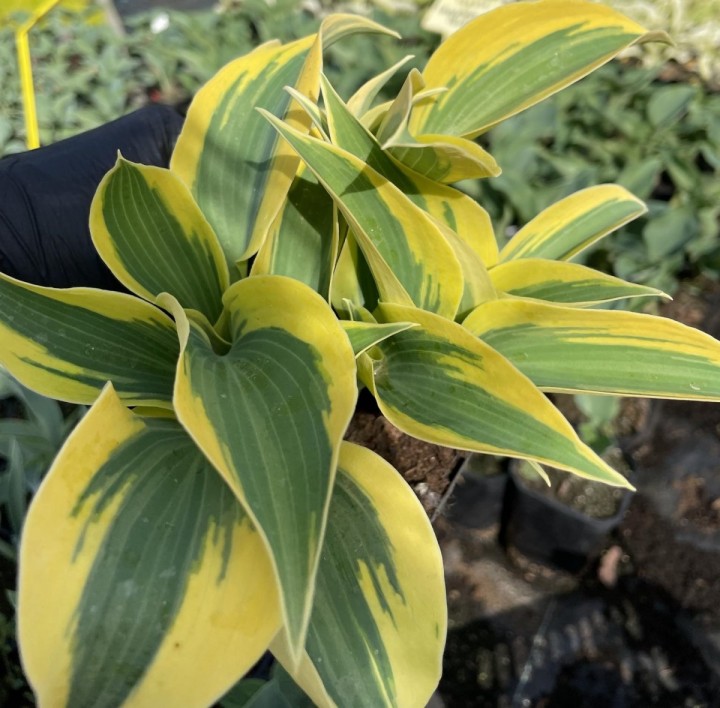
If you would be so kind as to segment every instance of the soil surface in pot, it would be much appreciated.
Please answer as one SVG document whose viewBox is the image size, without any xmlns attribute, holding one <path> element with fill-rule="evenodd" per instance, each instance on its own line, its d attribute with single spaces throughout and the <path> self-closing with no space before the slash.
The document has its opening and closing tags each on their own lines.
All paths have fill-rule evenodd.
<svg viewBox="0 0 720 708">
<path fill-rule="evenodd" d="M 397 469 L 415 492 L 429 515 L 433 516 L 440 504 L 460 461 L 465 454 L 452 449 L 421 441 L 403 433 L 395 427 L 381 414 L 374 401 L 367 391 L 363 391 L 358 406 L 345 437 L 346 440 L 365 446 L 377 453 Z"/>
</svg>

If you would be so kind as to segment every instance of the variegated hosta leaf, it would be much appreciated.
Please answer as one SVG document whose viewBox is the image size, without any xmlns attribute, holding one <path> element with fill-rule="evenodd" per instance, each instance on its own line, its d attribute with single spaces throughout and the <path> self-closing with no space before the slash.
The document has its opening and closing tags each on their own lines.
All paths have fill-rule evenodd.
<svg viewBox="0 0 720 708">
<path fill-rule="evenodd" d="M 65 401 L 87 404 L 94 401 L 108 380 L 112 381 L 119 395 L 127 404 L 170 407 L 175 367 L 179 351 L 174 324 L 164 313 L 152 305 L 129 295 L 87 288 L 57 289 L 31 285 L 0 274 L 0 363 L 25 385 L 46 396 Z"/>
<path fill-rule="evenodd" d="M 293 182 L 287 198 L 254 262 L 252 270 L 253 275 L 270 274 L 283 275 L 294 278 L 306 284 L 325 298 L 329 298 L 333 269 L 338 254 L 339 230 L 337 209 L 332 199 L 309 170 L 302 170 Z"/>
<path fill-rule="evenodd" d="M 276 137 L 254 109 L 259 105 L 279 115 L 285 114 L 291 103 L 290 96 L 281 89 L 287 84 L 311 95 L 315 92 L 322 60 L 320 40 L 314 34 L 286 45 L 271 42 L 230 63 L 218 72 L 195 96 L 172 156 L 171 168 L 190 188 L 201 209 L 214 229 L 230 264 L 247 259 L 257 251 L 289 188 L 299 162 L 278 146 Z M 303 111 L 295 110 L 290 117 L 303 130 L 309 129 L 309 120 Z"/>
<path fill-rule="evenodd" d="M 301 134 L 265 112 L 267 117 L 313 172 L 332 196 L 352 230 L 373 274 L 379 290 L 385 300 L 410 304 L 450 317 L 455 316 L 463 291 L 462 268 L 442 233 L 429 217 L 394 185 L 352 154 L 335 146 Z"/>
<path fill-rule="evenodd" d="M 385 149 L 406 167 L 430 179 L 443 183 L 449 184 L 463 180 L 485 178 L 499 175 L 502 171 L 492 156 L 475 142 L 461 137 L 439 134 L 425 134 L 413 137 L 406 132 L 394 138 L 393 142 L 385 144 Z"/>
<path fill-rule="evenodd" d="M 218 240 L 184 183 L 169 170 L 132 163 L 119 157 L 115 166 L 103 178 L 93 200 L 90 215 L 90 227 L 94 245 L 105 262 L 120 281 L 134 293 L 153 302 L 161 292 L 171 292 L 184 307 L 200 311 L 214 322 L 222 309 L 222 294 L 229 285 L 228 269 Z"/>
<path fill-rule="evenodd" d="M 379 296 L 376 283 L 364 256 L 351 232 L 346 229 L 346 236 L 333 274 L 330 300 L 335 310 L 345 316 L 348 312 L 346 305 L 349 302 L 372 309 L 376 307 Z"/>
<path fill-rule="evenodd" d="M 258 250 L 289 189 L 299 162 L 295 154 L 279 142 L 276 132 L 255 110 L 258 106 L 286 119 L 292 126 L 308 131 L 310 123 L 306 113 L 294 104 L 282 87 L 291 86 L 314 100 L 318 95 L 323 48 L 346 35 L 356 32 L 388 32 L 377 24 L 358 16 L 336 15 L 325 18 L 319 33 L 285 45 L 271 42 L 232 62 L 218 72 L 195 96 L 173 154 L 170 166 L 190 188 L 204 214 L 217 233 L 229 263 L 245 260 Z"/>
<path fill-rule="evenodd" d="M 641 26 L 602 4 L 577 0 L 543 0 L 543 2 L 518 2 L 487 12 L 469 23 L 446 40 L 431 57 L 422 73 L 427 88 L 447 87 L 448 91 L 425 103 L 416 104 L 408 124 L 412 135 L 431 133 L 475 137 L 501 121 L 527 108 L 586 75 L 644 36 L 646 32 Z"/>
<path fill-rule="evenodd" d="M 358 321 L 344 321 L 340 322 L 349 338 L 356 357 L 371 348 L 379 342 L 392 336 L 397 333 L 413 327 L 414 323 L 387 323 L 383 324 Z"/>
<path fill-rule="evenodd" d="M 621 299 L 637 297 L 669 297 L 661 291 L 650 287 L 628 282 L 576 263 L 532 258 L 523 258 L 501 264 L 490 270 L 490 277 L 497 290 L 517 297 L 539 299 L 561 304 L 576 306 L 588 306 Z"/>
<path fill-rule="evenodd" d="M 431 180 L 404 168 L 386 152 L 381 147 L 377 140 L 353 115 L 326 79 L 321 77 L 322 88 L 328 119 L 328 126 L 333 143 L 361 160 L 396 186 L 418 206 L 455 233 L 476 254 L 477 258 L 460 257 L 461 264 L 480 262 L 477 269 L 482 272 L 474 275 L 468 268 L 464 271 L 466 286 L 477 280 L 486 281 L 485 265 L 492 266 L 498 261 L 498 250 L 490 219 L 486 211 L 472 199 L 458 190 Z"/>
<path fill-rule="evenodd" d="M 410 113 L 415 95 L 421 91 L 425 85 L 420 72 L 416 69 L 412 69 L 408 74 L 397 96 L 391 103 L 384 115 L 375 133 L 378 141 L 383 147 L 399 133 L 402 133 Z"/>
<path fill-rule="evenodd" d="M 463 323 L 468 330 L 499 351 L 544 390 L 575 392 L 581 391 L 651 397 L 714 400 L 720 399 L 720 342 L 697 330 L 665 318 L 619 311 L 579 310 L 530 301 L 502 300 L 480 306 Z"/>
<path fill-rule="evenodd" d="M 407 62 L 413 58 L 412 55 L 408 55 L 383 72 L 369 80 L 364 84 L 352 95 L 348 101 L 347 106 L 353 115 L 360 119 L 369 111 L 376 97 L 387 83 Z"/>
<path fill-rule="evenodd" d="M 414 308 L 383 304 L 378 307 L 379 320 L 389 322 L 412 321 L 422 325 L 394 335 L 376 346 L 381 358 L 373 360 L 371 377 L 360 367 L 364 383 L 373 390 L 381 410 L 391 423 L 410 435 L 436 444 L 468 450 L 537 460 L 582 476 L 616 485 L 627 486 L 625 479 L 613 470 L 579 439 L 572 427 L 532 382 L 492 348 L 474 337 L 460 325 Z"/>
<path fill-rule="evenodd" d="M 645 204 L 619 185 L 607 184 L 588 188 L 575 193 L 548 207 L 519 231 L 500 252 L 500 262 L 524 258 L 539 258 L 561 260 L 569 259 L 610 233 L 646 212 Z"/>
<path fill-rule="evenodd" d="M 216 355 L 202 330 L 184 317 L 181 309 L 175 308 L 182 349 L 177 375 L 174 402 L 178 417 L 245 506 L 266 543 L 279 581 L 286 630 L 295 653 L 301 652 L 314 593 L 314 580 L 325 528 L 339 445 L 353 410 L 357 395 L 354 355 L 349 340 L 325 300 L 302 283 L 282 276 L 255 276 L 232 285 L 223 300 L 229 317 L 231 348 L 225 355 Z"/>
<path fill-rule="evenodd" d="M 381 706 L 425 706 L 439 681 L 447 620 L 442 562 L 436 538 L 421 504 L 397 472 L 374 452 L 350 443 L 343 443 L 322 558 L 319 569 L 315 601 L 303 659 L 294 677 L 318 706 L 351 706 L 373 708 Z M 273 643 L 272 650 L 282 663 L 288 665 L 288 650 L 281 638 Z"/>
<path fill-rule="evenodd" d="M 18 599 L 19 638 L 24 668 L 40 705 L 76 707 L 102 705 L 208 706 L 219 697 L 258 660 L 281 624 L 275 579 L 264 545 L 229 488 L 175 420 L 144 419 L 126 410 L 109 385 L 64 445 L 31 506 L 22 538 Z"/>
</svg>

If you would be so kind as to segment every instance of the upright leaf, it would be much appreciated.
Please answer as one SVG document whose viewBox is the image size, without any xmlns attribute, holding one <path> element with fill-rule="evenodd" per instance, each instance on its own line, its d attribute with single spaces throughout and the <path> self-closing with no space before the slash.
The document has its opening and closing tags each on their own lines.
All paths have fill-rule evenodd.
<svg viewBox="0 0 720 708">
<path fill-rule="evenodd" d="M 374 170 L 390 181 L 418 206 L 452 231 L 475 252 L 480 261 L 479 269 L 484 271 L 483 265 L 491 266 L 497 262 L 498 254 L 497 244 L 488 214 L 478 203 L 458 190 L 422 176 L 405 168 L 383 150 L 377 140 L 350 111 L 327 80 L 322 76 L 322 88 L 328 119 L 328 126 L 332 142 L 366 163 Z M 465 271 L 466 283 L 473 280 L 469 272 Z M 474 280 L 485 279 L 484 274 L 476 274 Z M 469 260 L 461 258 L 461 264 Z M 473 263 L 478 259 L 470 259 Z"/>
<path fill-rule="evenodd" d="M 303 135 L 265 113 L 267 117 L 301 157 L 332 196 L 354 233 L 372 271 L 382 296 L 394 302 L 413 303 L 420 307 L 451 317 L 455 316 L 463 291 L 462 272 L 459 262 L 437 226 L 394 185 L 352 154 L 337 147 Z"/>
<path fill-rule="evenodd" d="M 242 502 L 267 545 L 280 586 L 285 627 L 293 652 L 298 655 L 303 645 L 313 597 L 315 575 L 324 533 L 339 445 L 354 408 L 357 392 L 353 350 L 345 333 L 325 301 L 304 284 L 282 276 L 256 276 L 234 284 L 224 297 L 232 346 L 225 355 L 216 355 L 202 329 L 183 317 L 182 309 L 176 308 L 182 351 L 177 373 L 174 402 L 178 417 Z"/>
<path fill-rule="evenodd" d="M 56 289 L 26 284 L 0 273 L 0 363 L 27 386 L 46 396 L 75 403 L 92 403 L 108 380 L 112 381 L 119 395 L 127 404 L 169 407 L 172 396 L 173 378 L 179 350 L 173 321 L 156 307 L 129 295 L 86 288 Z"/>
<path fill-rule="evenodd" d="M 305 283 L 325 298 L 329 297 L 334 265 L 338 257 L 339 239 L 339 229 L 337 209 L 332 199 L 309 170 L 301 170 L 293 182 L 287 198 L 254 262 L 252 270 L 253 275 L 271 274 L 288 276 Z"/>
<path fill-rule="evenodd" d="M 447 620 L 442 562 L 435 534 L 420 503 L 397 471 L 370 450 L 343 442 L 321 563 L 319 568 L 316 595 L 303 660 L 294 677 L 318 706 L 425 706 L 439 681 Z M 288 650 L 281 638 L 273 642 L 272 650 L 283 663 L 288 664 Z"/>
<path fill-rule="evenodd" d="M 91 233 L 96 249 L 117 278 L 134 293 L 151 301 L 162 292 L 171 292 L 184 307 L 200 311 L 212 321 L 216 320 L 222 308 L 222 294 L 229 284 L 228 269 L 219 242 L 186 186 L 169 170 L 132 163 L 119 157 L 115 167 L 103 178 L 93 199 L 90 216 Z"/>
<path fill-rule="evenodd" d="M 466 328 L 502 354 L 544 390 L 575 392 L 581 391 L 651 397 L 714 400 L 720 399 L 720 342 L 701 332 L 665 318 L 619 311 L 578 310 L 535 302 L 503 300 L 484 304 L 475 310 L 463 323 Z"/>
<path fill-rule="evenodd" d="M 371 372 L 361 370 L 365 383 L 372 388 L 382 412 L 395 426 L 415 437 L 449 447 L 536 460 L 590 478 L 617 485 L 626 485 L 624 478 L 614 471 L 580 440 L 570 425 L 531 381 L 491 347 L 474 337 L 460 325 L 414 308 L 383 304 L 377 309 L 381 320 L 390 322 L 413 321 L 422 326 L 403 331 L 377 344 L 378 358 L 370 361 Z"/>
<path fill-rule="evenodd" d="M 195 96 L 172 157 L 171 167 L 190 188 L 202 210 L 217 233 L 229 263 L 246 260 L 259 249 L 282 204 L 296 172 L 299 161 L 293 152 L 278 142 L 278 135 L 257 112 L 255 108 L 264 108 L 305 132 L 310 124 L 308 117 L 282 88 L 289 85 L 315 101 L 318 94 L 323 48 L 344 37 L 357 32 L 379 32 L 393 34 L 376 23 L 361 17 L 346 15 L 331 15 L 323 21 L 319 33 L 285 45 L 271 42 L 232 62 L 217 73 Z"/>
<path fill-rule="evenodd" d="M 260 105 L 276 115 L 284 115 L 290 106 L 290 96 L 281 89 L 286 85 L 297 86 L 304 94 L 316 92 L 321 62 L 321 44 L 316 34 L 285 45 L 271 42 L 230 63 L 218 72 L 195 96 L 172 156 L 171 168 L 190 188 L 198 204 L 217 234 L 230 264 L 247 259 L 257 251 L 289 188 L 299 161 L 278 147 L 276 134 L 254 110 Z M 304 112 L 296 110 L 287 118 L 307 131 L 310 121 Z"/>
<path fill-rule="evenodd" d="M 427 102 L 417 104 L 411 116 L 409 127 L 413 135 L 433 133 L 475 137 L 501 121 L 527 108 L 581 78 L 616 55 L 623 49 L 643 38 L 646 32 L 641 26 L 604 5 L 582 0 L 543 0 L 543 2 L 516 2 L 481 15 L 448 38 L 431 57 L 422 73 L 427 88 L 446 87 L 447 91 Z"/>
<path fill-rule="evenodd" d="M 77 707 L 120 704 L 205 706 L 214 702 L 258 659 L 281 624 L 275 579 L 263 543 L 232 493 L 176 420 L 143 419 L 127 411 L 109 385 L 63 447 L 31 506 L 22 539 L 18 596 L 19 638 L 23 664 L 40 705 Z"/>
</svg>

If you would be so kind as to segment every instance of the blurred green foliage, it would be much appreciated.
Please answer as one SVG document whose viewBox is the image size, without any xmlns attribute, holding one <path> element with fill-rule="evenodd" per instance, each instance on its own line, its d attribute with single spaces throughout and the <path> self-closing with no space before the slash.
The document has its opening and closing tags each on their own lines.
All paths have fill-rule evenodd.
<svg viewBox="0 0 720 708">
<path fill-rule="evenodd" d="M 312 12 L 297 0 L 278 0 L 273 4 L 260 0 L 245 0 L 241 3 L 227 2 L 222 11 L 182 12 L 158 10 L 129 17 L 125 37 L 106 25 L 86 24 L 87 15 L 55 10 L 30 35 L 41 144 L 49 144 L 117 118 L 151 100 L 182 104 L 222 65 L 275 37 L 287 42 L 316 30 L 320 5 Z M 390 16 L 376 9 L 372 16 L 403 34 L 402 41 L 366 36 L 358 37 L 330 50 L 326 59 L 326 72 L 343 95 L 408 54 L 416 55 L 407 68 L 424 63 L 439 39 L 420 29 L 418 14 Z M 0 84 L 4 89 L 0 96 L 0 155 L 25 150 L 22 107 L 12 27 L 0 28 Z M 399 90 L 399 79 L 385 88 L 387 97 Z"/>
</svg>

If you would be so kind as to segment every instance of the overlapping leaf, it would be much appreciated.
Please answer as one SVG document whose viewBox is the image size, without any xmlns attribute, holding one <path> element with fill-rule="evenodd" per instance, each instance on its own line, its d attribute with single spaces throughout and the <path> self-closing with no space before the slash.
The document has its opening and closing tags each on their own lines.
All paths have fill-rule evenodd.
<svg viewBox="0 0 720 708">
<path fill-rule="evenodd" d="M 717 400 L 720 396 L 720 342 L 697 330 L 665 318 L 619 311 L 579 310 L 536 302 L 503 300 L 481 305 L 463 323 L 467 329 L 504 355 L 540 387 L 546 390 L 575 392 L 580 391 L 682 399 Z"/>
<path fill-rule="evenodd" d="M 608 184 L 588 188 L 575 193 L 547 208 L 520 230 L 501 251 L 500 262 L 523 258 L 540 258 L 562 260 L 569 259 L 613 231 L 646 212 L 645 204 L 619 185 Z"/>
<path fill-rule="evenodd" d="M 331 198 L 313 175 L 305 169 L 294 180 L 284 204 L 254 262 L 252 271 L 254 275 L 268 274 L 285 275 L 305 283 L 325 298 L 329 298 L 333 269 L 338 256 L 339 230 L 337 210 Z"/>
<path fill-rule="evenodd" d="M 281 624 L 275 579 L 264 545 L 234 495 L 175 420 L 143 419 L 127 411 L 109 385 L 65 444 L 31 506 L 22 541 L 18 600 L 19 634 L 23 663 L 40 705 L 77 707 L 104 704 L 207 706 L 217 699 L 258 659 Z"/>
<path fill-rule="evenodd" d="M 413 135 L 433 133 L 475 137 L 502 120 L 525 109 L 586 75 L 647 34 L 641 26 L 604 5 L 580 0 L 544 0 L 532 3 L 518 2 L 485 13 L 448 38 L 430 58 L 423 72 L 427 89 L 446 87 L 447 91 L 427 102 L 417 104 L 411 116 L 409 127 Z"/>
<path fill-rule="evenodd" d="M 129 295 L 86 288 L 56 289 L 30 285 L 0 274 L 0 363 L 27 386 L 49 397 L 76 403 L 92 403 L 108 380 L 112 381 L 120 397 L 128 404 L 170 407 L 174 373 L 179 351 L 175 329 L 171 319 L 154 306 Z"/>
<path fill-rule="evenodd" d="M 243 503 L 267 545 L 280 584 L 285 628 L 295 653 L 302 648 L 313 596 L 315 574 L 322 544 L 339 445 L 354 407 L 357 394 L 353 349 L 339 322 L 322 298 L 300 282 L 281 276 L 255 276 L 234 284 L 224 297 L 232 346 L 224 356 L 215 353 L 205 333 L 175 306 L 182 347 L 173 402 L 180 420 Z"/>
<path fill-rule="evenodd" d="M 383 297 L 391 301 L 412 304 L 451 317 L 455 316 L 463 291 L 462 268 L 442 233 L 429 217 L 394 185 L 352 154 L 335 146 L 301 134 L 266 113 L 268 118 L 318 178 L 334 199 L 357 239 Z"/>
<path fill-rule="evenodd" d="M 200 311 L 212 321 L 216 320 L 222 308 L 222 294 L 229 284 L 228 269 L 219 242 L 185 185 L 169 170 L 132 163 L 119 157 L 115 166 L 103 179 L 93 200 L 90 216 L 90 229 L 96 249 L 117 278 L 134 293 L 153 302 L 161 292 L 171 292 L 184 307 Z"/>
<path fill-rule="evenodd" d="M 308 118 L 302 110 L 294 110 L 284 86 L 293 86 L 304 95 L 317 98 L 323 48 L 349 34 L 366 31 L 390 33 L 377 24 L 356 16 L 336 15 L 326 19 L 318 33 L 285 45 L 271 42 L 232 62 L 218 72 L 195 96 L 172 157 L 171 167 L 189 187 L 219 238 L 229 263 L 233 264 L 248 258 L 258 250 L 284 200 L 298 166 L 298 160 L 294 153 L 278 142 L 277 134 L 254 109 L 263 107 L 303 131 L 309 128 Z"/>
<path fill-rule="evenodd" d="M 591 478 L 622 486 L 626 482 L 582 442 L 570 425 L 531 381 L 492 348 L 474 337 L 460 325 L 413 308 L 383 304 L 378 308 L 381 321 L 412 321 L 422 325 L 394 335 L 376 346 L 381 358 L 371 360 L 371 371 L 361 370 L 365 383 L 372 387 L 382 412 L 395 426 L 415 437 L 445 446 L 535 460 Z"/>
<path fill-rule="evenodd" d="M 343 442 L 321 564 L 319 568 L 316 595 L 303 660 L 294 677 L 318 706 L 425 706 L 439 681 L 447 621 L 442 561 L 433 529 L 415 495 L 392 467 L 370 450 Z M 275 640 L 272 650 L 283 663 L 289 663 L 286 643 Z"/>
<path fill-rule="evenodd" d="M 407 170 L 382 149 L 375 137 L 356 119 L 334 90 L 323 76 L 322 83 L 323 96 L 327 112 L 328 128 L 333 143 L 357 157 L 395 185 L 417 206 L 453 232 L 475 255 L 470 254 L 458 255 L 462 265 L 468 264 L 464 271 L 466 287 L 482 290 L 488 286 L 485 265 L 493 265 L 498 260 L 498 250 L 491 223 L 487 212 L 471 198 L 457 190 Z"/>
</svg>

